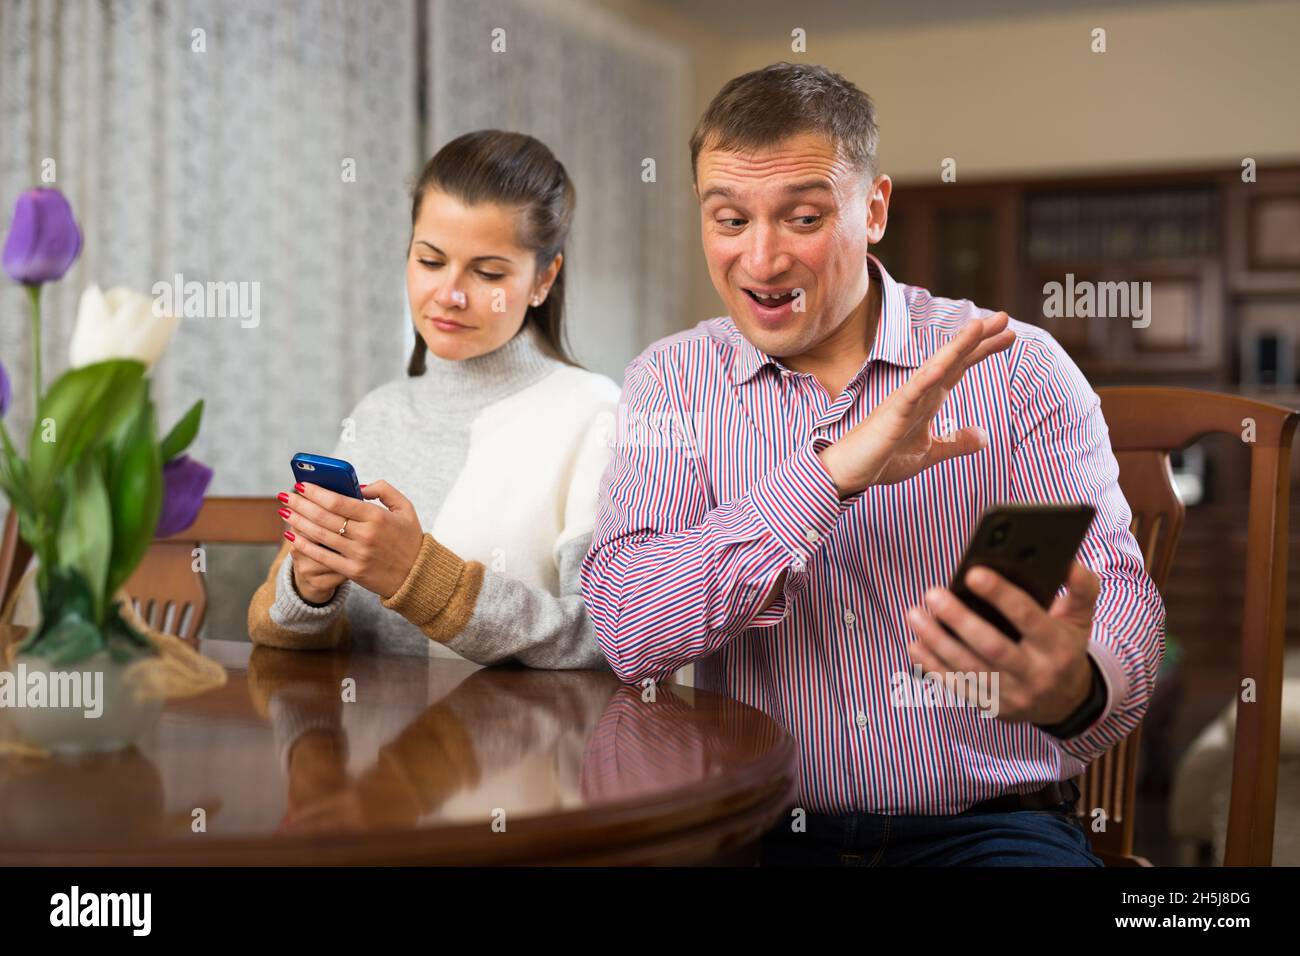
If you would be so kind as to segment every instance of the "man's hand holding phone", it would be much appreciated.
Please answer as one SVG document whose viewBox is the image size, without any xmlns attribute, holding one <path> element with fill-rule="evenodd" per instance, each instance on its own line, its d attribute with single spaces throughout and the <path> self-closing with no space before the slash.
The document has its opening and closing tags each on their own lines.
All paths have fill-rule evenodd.
<svg viewBox="0 0 1300 956">
<path fill-rule="evenodd" d="M 1017 643 L 967 607 L 947 588 L 932 588 L 924 595 L 928 610 L 917 606 L 908 610 L 908 624 L 919 639 L 907 646 L 912 663 L 926 673 L 999 673 L 998 717 L 1007 721 L 1049 725 L 1061 723 L 1086 701 L 1092 686 L 1092 668 L 1086 656 L 1099 589 L 1098 579 L 1086 566 L 1074 561 L 1066 582 L 1067 593 L 1057 597 L 1046 611 L 1030 595 L 987 567 L 973 567 L 964 576 L 965 585 L 977 596 L 997 609 L 1022 635 Z M 945 630 L 941 623 L 947 625 L 957 637 Z"/>
</svg>

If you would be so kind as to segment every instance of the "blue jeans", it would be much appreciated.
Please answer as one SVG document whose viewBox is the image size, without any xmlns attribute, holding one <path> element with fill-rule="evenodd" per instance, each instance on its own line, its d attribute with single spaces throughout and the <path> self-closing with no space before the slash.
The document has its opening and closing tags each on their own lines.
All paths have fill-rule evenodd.
<svg viewBox="0 0 1300 956">
<path fill-rule="evenodd" d="M 761 866 L 1103 866 L 1102 861 L 1091 852 L 1086 831 L 1076 816 L 1074 799 L 1044 810 L 1024 810 L 1005 812 L 967 812 L 955 815 L 888 815 L 865 813 L 838 815 L 807 814 L 806 832 L 791 832 L 792 818 L 785 819 L 761 840 Z"/>
</svg>

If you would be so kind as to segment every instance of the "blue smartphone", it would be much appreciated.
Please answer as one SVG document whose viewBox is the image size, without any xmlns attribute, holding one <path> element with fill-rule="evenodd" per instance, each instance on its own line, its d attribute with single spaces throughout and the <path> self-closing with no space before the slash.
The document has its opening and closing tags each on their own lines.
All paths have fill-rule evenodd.
<svg viewBox="0 0 1300 956">
<path fill-rule="evenodd" d="M 297 453 L 290 461 L 296 482 L 309 482 L 341 495 L 364 500 L 358 482 L 357 476 L 353 467 L 349 462 L 331 457 L 301 453 Z"/>
</svg>

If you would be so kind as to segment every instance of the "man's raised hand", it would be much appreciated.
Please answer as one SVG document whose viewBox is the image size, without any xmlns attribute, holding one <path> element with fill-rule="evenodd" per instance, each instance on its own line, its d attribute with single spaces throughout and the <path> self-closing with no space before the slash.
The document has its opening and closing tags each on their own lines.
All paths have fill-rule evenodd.
<svg viewBox="0 0 1300 956">
<path fill-rule="evenodd" d="M 1001 312 L 984 319 L 970 322 L 928 359 L 911 377 L 873 409 L 870 415 L 835 443 L 818 453 L 842 498 L 871 486 L 905 481 L 941 461 L 974 453 L 987 446 L 987 437 L 981 429 L 969 426 L 942 438 L 933 433 L 932 422 L 944 400 L 970 367 L 1011 345 L 1015 337 L 1006 314 Z"/>
</svg>

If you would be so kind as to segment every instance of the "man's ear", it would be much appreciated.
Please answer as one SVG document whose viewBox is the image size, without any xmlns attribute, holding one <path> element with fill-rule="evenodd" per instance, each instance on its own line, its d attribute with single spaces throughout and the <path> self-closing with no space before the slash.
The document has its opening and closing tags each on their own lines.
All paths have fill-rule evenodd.
<svg viewBox="0 0 1300 956">
<path fill-rule="evenodd" d="M 875 245 L 879 243 L 886 231 L 889 201 L 892 189 L 892 181 L 888 175 L 882 174 L 874 178 L 868 189 L 867 216 L 867 237 L 869 245 Z"/>
</svg>

